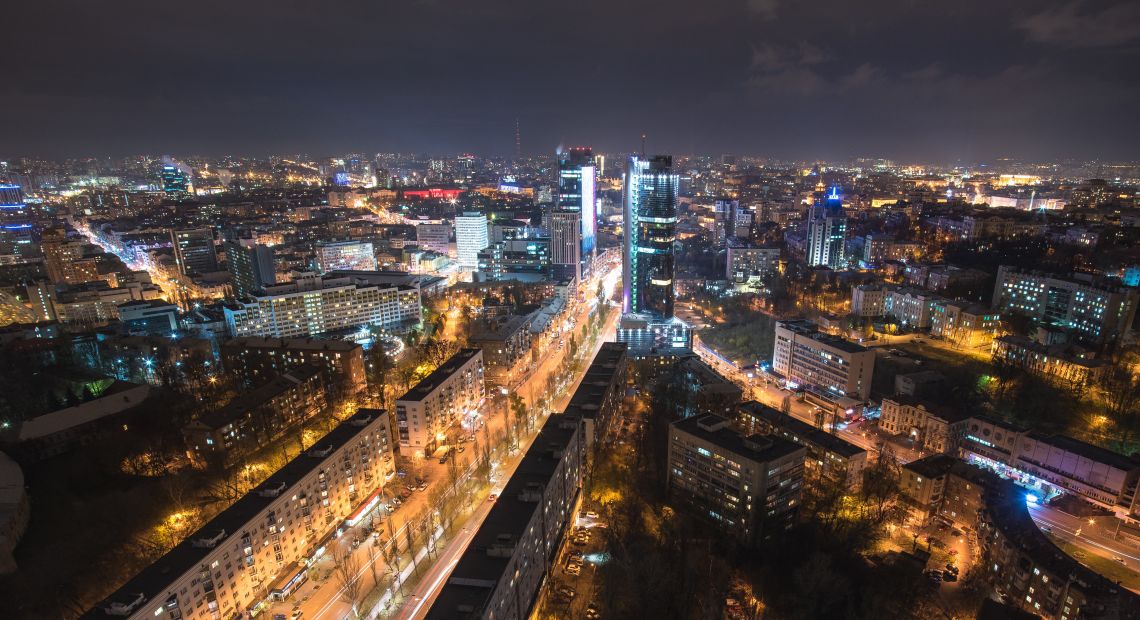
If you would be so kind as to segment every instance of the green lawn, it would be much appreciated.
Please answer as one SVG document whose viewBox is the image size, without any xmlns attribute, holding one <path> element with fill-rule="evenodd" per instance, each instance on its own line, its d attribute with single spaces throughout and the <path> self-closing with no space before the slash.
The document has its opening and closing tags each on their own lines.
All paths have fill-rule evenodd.
<svg viewBox="0 0 1140 620">
<path fill-rule="evenodd" d="M 1048 537 L 1066 553 L 1095 572 L 1114 582 L 1118 582 L 1124 587 L 1135 590 L 1140 588 L 1140 574 L 1128 567 L 1124 566 L 1110 558 L 1092 554 L 1075 545 L 1061 540 L 1052 536 Z"/>
</svg>

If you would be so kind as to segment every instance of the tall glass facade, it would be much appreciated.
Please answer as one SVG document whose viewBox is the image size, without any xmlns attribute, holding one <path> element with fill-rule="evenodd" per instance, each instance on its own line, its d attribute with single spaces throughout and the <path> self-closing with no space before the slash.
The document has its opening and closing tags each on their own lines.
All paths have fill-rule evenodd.
<svg viewBox="0 0 1140 620">
<path fill-rule="evenodd" d="M 656 156 L 648 159 L 636 156 L 629 159 L 625 182 L 625 245 L 623 272 L 623 311 L 661 319 L 673 318 L 674 300 L 674 245 L 676 240 L 678 176 L 673 170 L 671 156 Z"/>
</svg>

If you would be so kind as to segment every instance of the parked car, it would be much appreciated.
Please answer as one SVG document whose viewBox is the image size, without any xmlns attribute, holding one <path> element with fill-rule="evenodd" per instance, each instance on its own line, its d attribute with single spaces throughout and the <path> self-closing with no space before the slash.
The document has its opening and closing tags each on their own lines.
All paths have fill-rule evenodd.
<svg viewBox="0 0 1140 620">
<path fill-rule="evenodd" d="M 597 620 L 601 617 L 601 613 L 599 608 L 596 604 L 592 603 L 586 607 L 585 613 L 585 617 L 589 620 Z"/>
</svg>

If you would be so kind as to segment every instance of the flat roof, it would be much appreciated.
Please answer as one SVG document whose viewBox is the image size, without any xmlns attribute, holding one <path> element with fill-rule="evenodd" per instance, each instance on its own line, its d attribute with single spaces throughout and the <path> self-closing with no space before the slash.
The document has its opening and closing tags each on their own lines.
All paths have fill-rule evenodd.
<svg viewBox="0 0 1140 620">
<path fill-rule="evenodd" d="M 572 415 L 556 414 L 548 418 L 453 570 L 427 614 L 428 618 L 451 619 L 468 615 L 481 616 L 488 599 L 503 577 L 511 558 L 509 554 L 491 555 L 487 552 L 493 548 L 514 547 L 524 536 L 526 528 L 540 507 L 540 502 L 523 500 L 524 493 L 545 488 L 550 483 L 562 459 L 562 455 L 581 431 L 581 418 Z M 584 447 L 580 440 L 577 444 L 579 451 Z"/>
<path fill-rule="evenodd" d="M 362 348 L 360 344 L 346 340 L 336 339 L 295 338 L 289 339 L 265 337 L 240 337 L 227 340 L 221 345 L 223 349 L 232 348 L 311 350 L 342 352 L 348 352 L 358 348 Z"/>
<path fill-rule="evenodd" d="M 285 373 L 278 375 L 267 383 L 248 392 L 240 394 L 219 409 L 200 416 L 198 422 L 203 425 L 212 429 L 220 428 L 231 422 L 247 411 L 251 410 L 320 374 L 320 369 L 310 364 L 304 364 Z"/>
<path fill-rule="evenodd" d="M 430 394 L 459 369 L 477 355 L 481 354 L 482 348 L 464 348 L 459 351 L 429 375 L 423 379 L 397 400 L 418 402 Z"/>
<path fill-rule="evenodd" d="M 172 583 L 187 572 L 198 567 L 217 546 L 224 544 L 221 540 L 214 548 L 197 547 L 192 543 L 196 539 L 213 537 L 224 530 L 223 542 L 238 534 L 249 522 L 280 497 L 261 496 L 259 492 L 285 485 L 285 493 L 313 470 L 325 463 L 327 458 L 318 455 L 327 452 L 330 456 L 354 438 L 378 416 L 387 414 L 373 409 L 363 409 L 328 433 L 310 449 L 296 457 L 168 552 L 129 580 L 117 590 L 81 617 L 88 620 L 104 618 L 123 618 L 104 611 L 103 606 L 116 601 L 129 602 L 142 593 L 150 605 L 156 605 Z"/>
<path fill-rule="evenodd" d="M 775 435 L 757 435 L 745 436 L 725 426 L 727 421 L 720 417 L 711 415 L 695 416 L 674 422 L 670 425 L 676 429 L 709 442 L 729 452 L 743 456 L 758 462 L 765 462 L 785 457 L 805 448 L 801 445 Z"/>
<path fill-rule="evenodd" d="M 1119 605 L 1119 614 L 1111 617 L 1132 618 L 1140 617 L 1140 596 L 1112 582 L 1089 569 L 1054 545 L 1032 520 L 1026 503 L 1024 490 L 1007 480 L 998 480 L 996 484 L 986 488 L 985 497 L 987 511 L 996 528 L 1009 540 L 1011 544 L 1029 557 L 1033 563 L 1041 566 L 1058 577 L 1072 579 L 1089 600 L 1089 605 L 1083 606 L 1082 611 L 1094 611 L 1088 606 L 1099 604 Z"/>
<path fill-rule="evenodd" d="M 783 327 L 800 335 L 806 336 L 820 343 L 848 353 L 858 353 L 871 351 L 867 348 L 840 337 L 820 332 L 815 323 L 807 320 L 800 319 L 789 321 L 777 321 L 777 327 Z"/>
<path fill-rule="evenodd" d="M 791 433 L 828 451 L 847 457 L 855 456 L 860 453 L 866 453 L 866 450 L 841 438 L 759 402 L 755 401 L 748 401 L 740 404 L 738 408 L 753 416 L 763 420 L 776 427 Z"/>
<path fill-rule="evenodd" d="M 1095 462 L 1109 465 L 1124 471 L 1130 471 L 1140 466 L 1139 462 L 1125 455 L 1064 435 L 1048 435 L 1034 431 L 1029 431 L 1028 436 L 1036 440 L 1086 458 Z"/>
</svg>

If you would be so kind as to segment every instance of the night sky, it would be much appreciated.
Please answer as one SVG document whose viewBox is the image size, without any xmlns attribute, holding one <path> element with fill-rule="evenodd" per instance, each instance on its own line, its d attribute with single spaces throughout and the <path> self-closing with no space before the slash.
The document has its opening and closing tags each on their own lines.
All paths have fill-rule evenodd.
<svg viewBox="0 0 1140 620">
<path fill-rule="evenodd" d="M 4 127 L 0 156 L 126 155 L 136 153 L 334 153 L 352 150 L 511 154 L 516 116 L 527 153 L 553 152 L 559 143 L 613 151 L 637 149 L 645 132 L 650 150 L 680 154 L 732 152 L 786 158 L 884 157 L 926 162 L 980 161 L 999 157 L 1136 159 L 1140 134 L 1140 2 L 1037 0 L 882 1 L 724 0 L 373 0 L 365 2 L 235 0 L 186 2 L 20 0 L 6 4 L 0 42 L 6 75 L 0 82 L 0 109 Z"/>
</svg>

